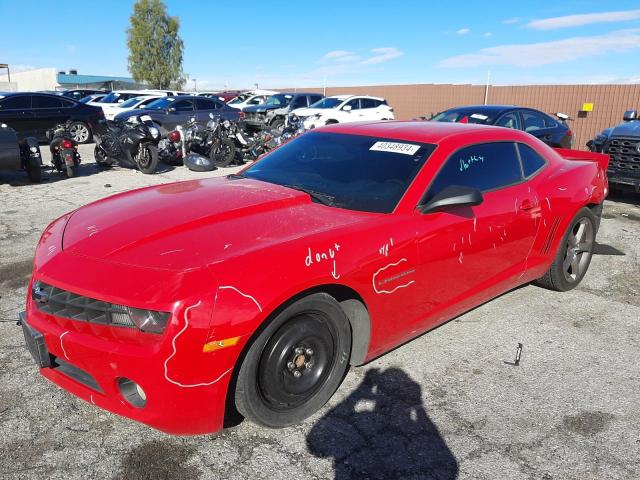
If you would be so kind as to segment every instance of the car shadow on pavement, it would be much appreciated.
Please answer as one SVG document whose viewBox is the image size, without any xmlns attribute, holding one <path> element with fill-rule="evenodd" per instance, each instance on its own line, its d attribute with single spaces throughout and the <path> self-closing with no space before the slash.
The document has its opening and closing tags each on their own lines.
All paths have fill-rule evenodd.
<svg viewBox="0 0 640 480">
<path fill-rule="evenodd" d="M 602 255 L 623 256 L 627 254 L 618 249 L 610 245 L 605 244 L 601 244 L 595 241 L 593 249 L 593 255 Z"/>
<path fill-rule="evenodd" d="M 418 478 L 424 479 L 455 480 L 458 474 L 458 462 L 435 426 L 428 416 L 422 404 L 421 387 L 399 368 L 390 368 L 383 371 L 371 368 L 357 389 L 320 419 L 306 436 L 309 452 L 318 457 L 334 459 L 335 480 L 359 479 Z"/>
</svg>

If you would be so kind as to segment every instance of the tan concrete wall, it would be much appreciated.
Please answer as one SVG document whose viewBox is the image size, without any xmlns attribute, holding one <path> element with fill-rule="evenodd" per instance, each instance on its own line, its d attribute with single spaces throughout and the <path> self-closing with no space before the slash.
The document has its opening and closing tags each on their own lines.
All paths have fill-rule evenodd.
<svg viewBox="0 0 640 480">
<path fill-rule="evenodd" d="M 586 142 L 602 129 L 621 123 L 624 111 L 631 108 L 640 109 L 640 85 L 635 85 L 545 85 L 523 86 L 490 86 L 488 96 L 488 104 L 510 104 L 535 108 L 548 113 L 563 112 L 574 118 L 569 124 L 575 136 L 574 148 L 585 149 Z M 326 95 L 349 94 L 367 94 L 386 98 L 389 104 L 394 108 L 397 119 L 411 119 L 420 116 L 434 114 L 452 107 L 473 104 L 482 104 L 484 100 L 485 87 L 476 85 L 415 84 L 411 85 L 358 86 L 354 87 L 327 87 Z M 583 103 L 594 103 L 594 111 L 584 114 L 579 113 Z M 297 88 L 296 91 L 305 91 L 322 92 L 322 88 Z M 290 91 L 294 89 L 280 89 Z"/>
<path fill-rule="evenodd" d="M 20 72 L 11 72 L 11 83 L 17 85 L 16 91 L 28 91 L 53 90 L 58 86 L 57 79 L 57 72 L 55 68 L 40 68 L 42 69 L 37 69 Z M 0 82 L 7 82 L 7 75 L 0 75 Z"/>
</svg>

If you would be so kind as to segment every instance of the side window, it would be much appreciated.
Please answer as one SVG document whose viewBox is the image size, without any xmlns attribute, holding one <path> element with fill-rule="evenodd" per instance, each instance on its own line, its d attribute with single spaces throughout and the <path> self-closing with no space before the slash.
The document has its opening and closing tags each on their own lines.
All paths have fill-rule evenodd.
<svg viewBox="0 0 640 480">
<path fill-rule="evenodd" d="M 360 109 L 360 99 L 356 98 L 357 99 L 353 99 L 346 104 L 347 105 L 351 106 L 351 110 L 355 110 Z"/>
<path fill-rule="evenodd" d="M 307 97 L 305 96 L 299 96 L 294 99 L 291 105 L 291 109 L 293 110 L 294 109 L 307 107 Z"/>
<path fill-rule="evenodd" d="M 172 106 L 176 109 L 176 111 L 182 112 L 193 111 L 194 107 L 193 102 L 192 100 L 182 100 L 184 101 L 173 102 Z"/>
<path fill-rule="evenodd" d="M 199 110 L 213 110 L 220 107 L 218 105 L 215 101 L 209 99 L 196 99 L 196 109 Z"/>
<path fill-rule="evenodd" d="M 139 103 L 138 108 L 142 108 L 142 107 L 147 105 L 157 100 L 158 100 L 158 98 L 150 97 L 149 98 L 144 100 Z"/>
<path fill-rule="evenodd" d="M 545 127 L 550 128 L 554 128 L 558 126 L 557 122 L 551 117 L 547 115 L 544 115 L 544 119 Z"/>
<path fill-rule="evenodd" d="M 519 143 L 521 144 L 517 144 L 521 159 L 523 168 L 524 176 L 529 177 L 535 173 L 542 168 L 546 164 L 545 160 L 530 147 L 527 145 Z"/>
<path fill-rule="evenodd" d="M 545 120 L 543 116 L 535 112 L 529 111 L 522 111 L 522 113 L 524 124 L 524 130 L 527 132 L 532 132 L 541 129 L 545 128 Z"/>
<path fill-rule="evenodd" d="M 509 112 L 499 117 L 494 125 L 508 128 L 520 130 L 520 121 L 517 112 Z"/>
<path fill-rule="evenodd" d="M 57 108 L 61 107 L 62 103 L 58 97 L 53 97 L 37 95 L 34 95 L 33 98 L 32 108 L 44 109 Z"/>
<path fill-rule="evenodd" d="M 62 107 L 67 108 L 75 107 L 76 103 L 68 99 L 60 97 L 62 98 L 59 99 L 62 105 Z"/>
<path fill-rule="evenodd" d="M 322 99 L 323 97 L 320 95 L 311 95 L 309 98 L 309 105 L 310 105 Z"/>
<path fill-rule="evenodd" d="M 486 191 L 508 186 L 517 183 L 522 180 L 520 164 L 514 143 L 506 142 L 496 142 L 473 145 L 457 151 L 448 159 L 430 186 L 426 197 L 427 201 L 445 188 L 454 185 L 476 188 L 482 191 Z"/>
<path fill-rule="evenodd" d="M 378 106 L 378 102 L 376 102 L 376 100 L 368 98 L 361 98 L 360 101 L 362 110 L 363 109 L 375 108 Z"/>
<path fill-rule="evenodd" d="M 11 96 L 6 98 L 0 102 L 0 110 L 12 110 L 31 109 L 31 96 L 25 95 L 21 95 L 19 96 Z"/>
</svg>

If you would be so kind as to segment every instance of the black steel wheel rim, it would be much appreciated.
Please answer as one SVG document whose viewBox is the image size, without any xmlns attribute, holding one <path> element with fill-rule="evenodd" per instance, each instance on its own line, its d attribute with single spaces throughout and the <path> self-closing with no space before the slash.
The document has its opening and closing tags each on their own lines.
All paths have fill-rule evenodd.
<svg viewBox="0 0 640 480">
<path fill-rule="evenodd" d="M 146 168 L 150 166 L 152 157 L 151 153 L 147 147 L 146 146 L 142 146 L 139 150 L 137 157 L 137 161 L 139 166 L 142 168 Z"/>
<path fill-rule="evenodd" d="M 326 316 L 321 312 L 307 312 L 298 315 L 287 321 L 271 338 L 266 344 L 259 362 L 257 384 L 259 392 L 265 402 L 274 410 L 283 411 L 294 409 L 308 401 L 325 383 L 335 363 L 336 342 L 335 333 Z"/>
</svg>

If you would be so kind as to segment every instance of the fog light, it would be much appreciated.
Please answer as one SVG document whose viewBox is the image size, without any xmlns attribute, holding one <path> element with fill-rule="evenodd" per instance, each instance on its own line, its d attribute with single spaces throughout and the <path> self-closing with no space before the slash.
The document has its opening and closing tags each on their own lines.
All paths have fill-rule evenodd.
<svg viewBox="0 0 640 480">
<path fill-rule="evenodd" d="M 123 378 L 118 378 L 117 383 L 121 394 L 128 403 L 138 408 L 143 408 L 146 404 L 147 396 L 141 386 L 129 379 L 122 377 Z"/>
</svg>

